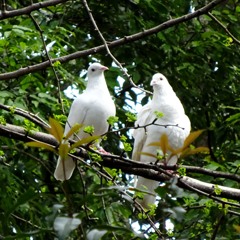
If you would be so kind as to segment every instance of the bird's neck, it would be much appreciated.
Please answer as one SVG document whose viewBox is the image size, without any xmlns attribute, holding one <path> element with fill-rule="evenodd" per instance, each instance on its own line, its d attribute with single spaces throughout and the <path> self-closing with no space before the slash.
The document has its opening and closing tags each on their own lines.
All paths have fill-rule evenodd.
<svg viewBox="0 0 240 240">
<path fill-rule="evenodd" d="M 108 91 L 107 85 L 103 74 L 99 77 L 92 78 L 90 81 L 88 81 L 87 85 L 86 90 L 91 91 L 97 90 L 102 91 Z"/>
<path fill-rule="evenodd" d="M 184 109 L 179 99 L 175 93 L 174 91 L 170 91 L 162 90 L 162 92 L 159 88 L 158 90 L 154 90 L 154 92 L 152 100 L 152 105 L 153 109 L 164 113 L 167 112 L 170 114 L 184 113 Z"/>
<path fill-rule="evenodd" d="M 152 100 L 152 101 L 160 104 L 166 100 L 170 98 L 175 98 L 176 96 L 176 94 L 172 91 L 167 91 L 163 89 L 154 89 Z"/>
</svg>

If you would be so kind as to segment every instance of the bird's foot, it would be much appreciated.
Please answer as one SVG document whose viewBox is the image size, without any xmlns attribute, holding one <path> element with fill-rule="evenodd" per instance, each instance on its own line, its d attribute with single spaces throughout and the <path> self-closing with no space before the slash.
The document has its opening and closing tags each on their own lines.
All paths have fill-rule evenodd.
<svg viewBox="0 0 240 240">
<path fill-rule="evenodd" d="M 108 155 L 112 154 L 108 152 L 102 148 L 98 148 L 98 152 L 102 154 Z"/>
</svg>

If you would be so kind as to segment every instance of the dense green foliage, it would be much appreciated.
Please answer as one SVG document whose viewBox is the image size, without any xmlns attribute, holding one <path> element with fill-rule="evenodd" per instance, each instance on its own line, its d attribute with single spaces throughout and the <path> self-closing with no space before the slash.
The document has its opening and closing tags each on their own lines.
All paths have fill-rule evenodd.
<svg viewBox="0 0 240 240">
<path fill-rule="evenodd" d="M 197 192 L 178 188 L 174 181 L 166 182 L 157 189 L 160 199 L 157 209 L 145 214 L 133 210 L 133 202 L 125 193 L 132 195 L 128 190 L 129 182 L 133 183 L 133 177 L 119 170 L 101 167 L 101 159 L 92 154 L 89 160 L 79 162 L 79 167 L 69 181 L 62 183 L 55 180 L 53 176 L 57 155 L 48 150 L 27 147 L 24 142 L 2 135 L 0 141 L 0 239 L 52 239 L 58 235 L 60 239 L 85 239 L 88 232 L 94 229 L 98 239 L 104 235 L 103 239 L 136 239 L 142 237 L 153 239 L 240 239 L 240 206 L 233 207 L 214 200 Z M 240 160 L 240 96 L 240 41 L 240 1 L 232 0 L 219 4 L 207 14 L 202 15 L 130 43 L 125 43 L 109 50 L 128 72 L 136 85 L 151 91 L 150 80 L 153 73 L 160 72 L 165 75 L 181 100 L 191 121 L 193 130 L 207 129 L 195 145 L 210 147 L 210 155 L 194 155 L 181 160 L 181 164 L 235 174 L 239 174 Z M 93 51 L 89 54 L 63 63 L 55 62 L 52 67 L 43 67 L 39 70 L 9 79 L 0 78 L 0 104 L 10 106 L 9 112 L 0 107 L 0 123 L 3 125 L 7 123 L 24 127 L 27 135 L 34 131 L 47 132 L 44 128 L 15 113 L 17 107 L 39 116 L 47 123 L 52 116 L 64 125 L 72 100 L 66 94 L 66 90 L 69 86 L 82 92 L 85 87 L 85 72 L 90 62 L 99 61 L 111 69 L 106 73 L 107 84 L 116 102 L 118 119 L 114 129 L 133 126 L 133 117 L 129 112 L 136 113 L 135 104 L 145 104 L 149 98 L 148 94 L 139 96 L 140 91 L 133 87 L 128 79 L 105 50 L 95 54 Z M 2 18 L 0 26 L 0 64 L 1 74 L 16 71 L 22 68 L 102 45 L 103 41 L 93 26 L 83 1 L 73 0 L 39 9 L 27 14 L 5 18 L 2 5 Z M 211 1 L 163 0 L 141 0 L 103 1 L 97 0 L 88 3 L 96 23 L 107 42 L 111 42 L 156 26 L 166 21 L 180 17 L 207 5 Z M 125 150 L 130 158 L 133 140 L 127 129 L 117 133 L 111 133 L 103 143 L 105 149 L 120 156 Z M 239 189 L 239 183 L 230 179 L 190 172 L 186 174 L 202 181 Z M 6 1 L 5 10 L 10 11 L 30 6 L 31 1 L 11 1 Z M 72 224 L 66 225 L 65 232 L 56 231 L 56 219 L 62 223 L 66 220 L 59 217 L 74 217 Z M 162 235 L 149 225 L 149 218 L 155 223 Z M 171 231 L 167 229 L 169 218 L 174 227 Z M 123 86 L 118 79 L 120 75 L 124 79 Z M 225 201 L 234 202 L 231 198 Z"/>
</svg>

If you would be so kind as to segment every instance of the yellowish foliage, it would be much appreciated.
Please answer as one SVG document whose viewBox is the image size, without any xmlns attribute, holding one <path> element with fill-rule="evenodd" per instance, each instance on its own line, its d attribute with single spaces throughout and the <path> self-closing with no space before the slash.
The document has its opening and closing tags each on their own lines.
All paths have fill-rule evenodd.
<svg viewBox="0 0 240 240">
<path fill-rule="evenodd" d="M 57 151 L 51 146 L 45 143 L 39 142 L 30 142 L 26 143 L 27 146 L 34 147 L 42 148 L 55 152 Z"/>
<path fill-rule="evenodd" d="M 162 150 L 164 157 L 166 154 L 168 150 L 169 152 L 170 150 L 171 154 L 170 158 L 175 155 L 181 154 L 180 157 L 181 158 L 191 155 L 199 153 L 209 153 L 209 148 L 207 147 L 203 147 L 191 148 L 190 145 L 201 135 L 204 130 L 196 130 L 198 131 L 191 132 L 185 141 L 183 147 L 180 148 L 175 150 L 171 147 L 169 143 L 168 136 L 165 134 L 162 135 L 159 142 L 153 142 L 148 145 L 150 146 L 154 146 L 158 147 Z M 156 158 L 156 155 L 152 154 L 153 153 L 141 152 L 140 154 Z"/>
<path fill-rule="evenodd" d="M 62 141 L 64 133 L 64 130 L 61 124 L 56 120 L 52 118 L 49 118 L 49 123 L 50 127 L 48 128 L 46 128 L 49 133 L 54 136 L 59 143 Z"/>
<path fill-rule="evenodd" d="M 83 126 L 83 124 L 76 124 L 72 127 L 71 128 L 64 138 L 67 140 L 68 139 L 75 133 L 77 133 Z M 66 124 L 68 124 L 67 122 Z"/>
</svg>

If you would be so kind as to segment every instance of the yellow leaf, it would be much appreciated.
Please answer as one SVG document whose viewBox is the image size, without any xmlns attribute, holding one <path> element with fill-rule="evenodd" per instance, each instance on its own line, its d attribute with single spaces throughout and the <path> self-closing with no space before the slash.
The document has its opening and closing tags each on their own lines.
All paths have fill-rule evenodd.
<svg viewBox="0 0 240 240">
<path fill-rule="evenodd" d="M 198 147 L 194 149 L 189 149 L 191 148 L 185 149 L 189 151 L 185 152 L 185 151 L 181 154 L 181 158 L 183 153 L 185 155 L 183 156 L 191 155 L 199 153 L 209 153 L 209 148 L 207 147 Z"/>
<path fill-rule="evenodd" d="M 59 154 L 62 159 L 66 159 L 67 156 L 69 152 L 70 148 L 68 143 L 62 143 L 61 145 L 60 143 L 59 150 Z"/>
<path fill-rule="evenodd" d="M 48 132 L 54 136 L 58 142 L 61 142 L 63 138 L 64 132 L 64 130 L 61 124 L 56 120 L 52 118 L 49 118 L 49 122 L 50 126 L 49 128 L 46 128 Z"/>
<path fill-rule="evenodd" d="M 240 225 L 233 225 L 233 226 L 238 234 L 239 232 L 240 234 Z"/>
<path fill-rule="evenodd" d="M 100 136 L 88 136 L 90 137 L 83 138 L 83 139 L 76 142 L 77 143 L 72 144 L 70 149 L 73 149 L 83 145 L 86 144 L 90 143 L 100 138 Z"/>
<path fill-rule="evenodd" d="M 71 128 L 64 138 L 67 140 L 68 139 L 75 133 L 77 133 L 83 126 L 83 124 L 76 124 L 72 127 Z M 67 122 L 66 124 L 68 124 Z"/>
<path fill-rule="evenodd" d="M 199 137 L 199 135 L 201 135 L 203 131 L 206 131 L 204 130 L 196 130 L 198 131 L 191 132 L 187 138 L 185 139 L 184 146 L 181 148 L 183 149 L 187 148 L 195 139 Z"/>
<path fill-rule="evenodd" d="M 169 145 L 168 140 L 168 136 L 165 134 L 163 134 L 160 139 L 160 146 L 163 153 L 163 156 L 167 156 L 166 155 Z"/>
<path fill-rule="evenodd" d="M 160 147 L 160 141 L 158 142 L 152 142 L 149 144 L 147 145 L 149 146 L 153 146 Z"/>
<path fill-rule="evenodd" d="M 43 148 L 51 151 L 56 152 L 55 148 L 54 148 L 49 145 L 45 143 L 39 142 L 30 142 L 26 143 L 27 146 L 34 147 Z"/>
<path fill-rule="evenodd" d="M 157 158 L 157 156 L 151 153 L 145 152 L 139 152 L 139 154 L 151 157 L 156 158 Z"/>
<path fill-rule="evenodd" d="M 176 151 L 169 145 L 168 136 L 165 134 L 164 133 L 161 137 L 159 142 L 153 142 L 148 145 L 149 146 L 156 146 L 160 148 L 161 148 L 162 152 L 163 152 L 163 156 L 165 156 L 166 155 L 168 150 L 172 152 Z"/>
</svg>

